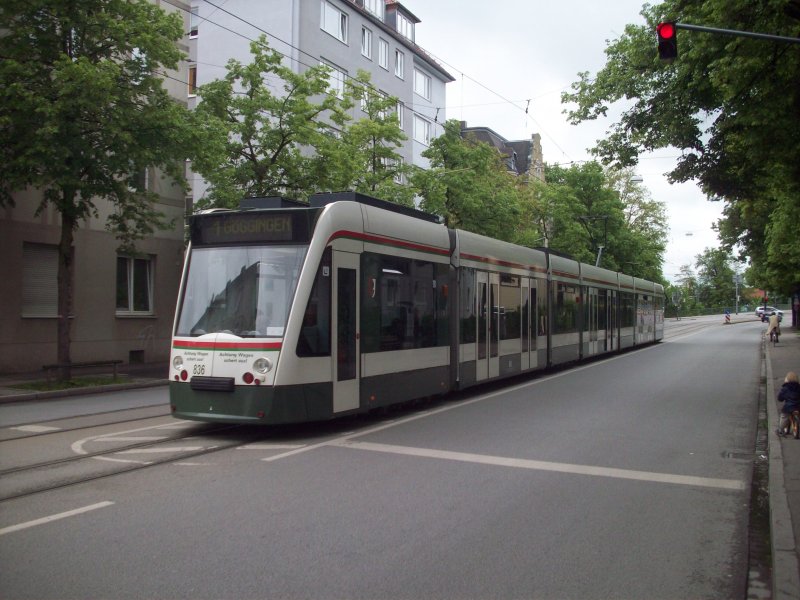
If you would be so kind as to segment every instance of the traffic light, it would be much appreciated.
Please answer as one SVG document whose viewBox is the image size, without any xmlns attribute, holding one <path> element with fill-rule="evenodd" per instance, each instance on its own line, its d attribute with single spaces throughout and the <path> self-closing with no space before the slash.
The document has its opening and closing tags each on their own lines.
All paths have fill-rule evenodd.
<svg viewBox="0 0 800 600">
<path fill-rule="evenodd" d="M 658 24 L 656 28 L 658 40 L 658 44 L 659 56 L 662 61 L 671 62 L 677 57 L 677 47 L 676 26 L 675 22 L 663 22 Z"/>
</svg>

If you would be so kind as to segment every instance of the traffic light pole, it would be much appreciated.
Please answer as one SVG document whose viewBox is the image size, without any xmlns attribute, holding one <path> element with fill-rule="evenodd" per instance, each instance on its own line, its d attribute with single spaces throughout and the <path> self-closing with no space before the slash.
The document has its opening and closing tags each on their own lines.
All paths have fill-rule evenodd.
<svg viewBox="0 0 800 600">
<path fill-rule="evenodd" d="M 717 34 L 768 40 L 792 43 L 796 44 L 800 43 L 800 38 L 750 32 L 724 29 L 680 23 L 676 22 L 673 26 L 677 29 L 682 29 Z"/>
</svg>

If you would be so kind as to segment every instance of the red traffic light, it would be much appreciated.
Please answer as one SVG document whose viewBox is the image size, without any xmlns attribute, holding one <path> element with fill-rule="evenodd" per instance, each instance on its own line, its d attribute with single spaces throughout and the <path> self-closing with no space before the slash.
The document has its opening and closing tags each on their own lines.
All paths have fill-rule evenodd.
<svg viewBox="0 0 800 600">
<path fill-rule="evenodd" d="M 658 24 L 657 29 L 658 34 L 660 38 L 665 39 L 669 39 L 675 37 L 675 28 L 674 23 L 667 22 L 663 22 Z"/>
<path fill-rule="evenodd" d="M 676 24 L 673 22 L 661 22 L 656 27 L 658 42 L 659 57 L 662 61 L 671 62 L 677 57 L 677 49 Z"/>
</svg>

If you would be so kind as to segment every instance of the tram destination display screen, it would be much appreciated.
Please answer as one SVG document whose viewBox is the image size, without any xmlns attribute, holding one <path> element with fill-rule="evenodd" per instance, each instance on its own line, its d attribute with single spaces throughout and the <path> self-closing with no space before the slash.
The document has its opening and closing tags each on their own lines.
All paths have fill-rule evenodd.
<svg viewBox="0 0 800 600">
<path fill-rule="evenodd" d="M 247 211 L 239 213 L 227 213 L 195 216 L 192 220 L 191 229 L 193 243 L 199 245 L 212 245 L 246 243 L 272 243 L 279 242 L 300 243 L 309 242 L 311 228 L 310 221 L 316 211 L 300 209 L 287 211 Z"/>
</svg>

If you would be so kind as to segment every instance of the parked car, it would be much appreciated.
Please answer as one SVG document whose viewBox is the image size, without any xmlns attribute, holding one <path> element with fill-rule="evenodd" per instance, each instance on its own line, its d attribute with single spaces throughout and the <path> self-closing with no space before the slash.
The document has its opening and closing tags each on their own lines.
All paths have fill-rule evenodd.
<svg viewBox="0 0 800 600">
<path fill-rule="evenodd" d="M 761 322 L 768 320 L 769 316 L 773 314 L 777 314 L 779 321 L 782 321 L 783 312 L 777 308 L 770 306 L 764 307 L 763 305 L 757 307 L 755 311 L 755 316 L 763 321 Z"/>
</svg>

